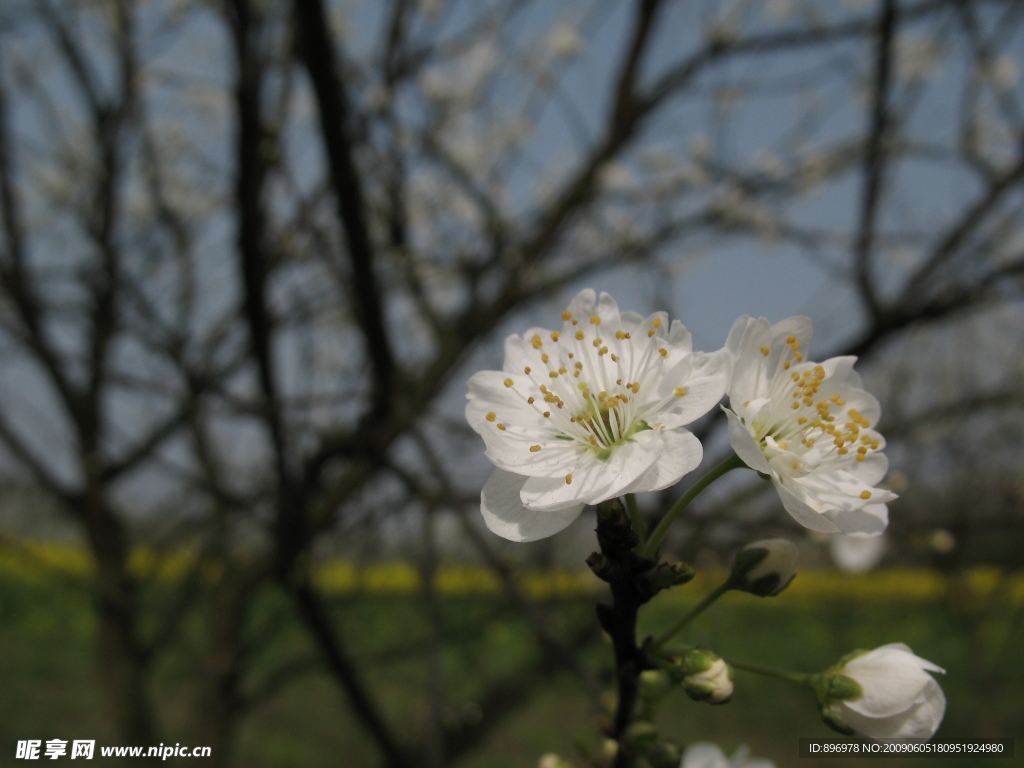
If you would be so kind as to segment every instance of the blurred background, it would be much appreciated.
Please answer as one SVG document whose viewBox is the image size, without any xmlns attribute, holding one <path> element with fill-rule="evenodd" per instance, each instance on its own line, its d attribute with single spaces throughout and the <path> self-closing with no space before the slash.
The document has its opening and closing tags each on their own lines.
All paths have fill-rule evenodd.
<svg viewBox="0 0 1024 768">
<path fill-rule="evenodd" d="M 804 565 L 793 587 L 774 600 L 730 596 L 693 627 L 690 639 L 739 658 L 811 672 L 849 651 L 901 640 L 944 668 L 949 707 L 939 738 L 1015 737 L 1024 733 L 1020 645 L 1024 479 L 1020 466 L 1024 395 L 1024 4 L 1014 0 L 732 0 L 728 2 L 464 0 L 11 0 L 0 5 L 0 766 L 13 764 L 18 739 L 95 739 L 99 745 L 210 745 L 215 766 L 533 766 L 543 753 L 597 748 L 600 692 L 609 684 L 611 653 L 593 618 L 600 585 L 582 565 L 594 545 L 592 515 L 545 542 L 515 546 L 490 535 L 479 520 L 479 492 L 490 467 L 462 416 L 467 376 L 500 365 L 505 334 L 556 325 L 566 303 L 582 286 L 610 291 L 627 310 L 667 309 L 693 332 L 697 349 L 719 349 L 735 317 L 809 315 L 816 325 L 813 359 L 854 353 L 867 386 L 881 400 L 895 502 L 884 540 L 813 539 L 786 516 L 767 484 L 747 472 L 702 497 L 663 549 L 702 572 L 696 584 L 657 598 L 641 628 L 654 633 L 705 593 L 738 544 L 771 534 L 799 541 Z M 664 713 L 664 732 L 794 763 L 798 737 L 830 738 L 806 692 L 743 675 L 731 705 L 713 709 L 679 697 Z M 720 417 L 697 424 L 709 467 L 728 450 Z M 652 520 L 680 491 L 640 499 Z"/>
</svg>

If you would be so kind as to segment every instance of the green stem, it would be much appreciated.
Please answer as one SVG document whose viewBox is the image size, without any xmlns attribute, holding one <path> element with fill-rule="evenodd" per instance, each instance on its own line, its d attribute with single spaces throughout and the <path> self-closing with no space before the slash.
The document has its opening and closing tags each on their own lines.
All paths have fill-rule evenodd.
<svg viewBox="0 0 1024 768">
<path fill-rule="evenodd" d="M 732 470 L 746 466 L 738 456 L 733 454 L 712 469 L 691 487 L 671 508 L 653 531 L 643 551 L 643 555 L 648 559 L 655 559 L 659 547 L 672 524 L 676 521 L 692 500 L 715 481 Z"/>
<path fill-rule="evenodd" d="M 631 523 L 632 528 L 638 539 L 637 551 L 643 551 L 645 544 L 645 533 L 643 524 L 635 494 L 630 493 L 625 495 L 625 504 Z"/>
<path fill-rule="evenodd" d="M 819 675 L 813 674 L 793 673 L 789 673 L 760 665 L 756 664 L 727 659 L 727 663 L 734 668 L 767 676 L 801 685 L 814 688 L 814 681 Z"/>
<path fill-rule="evenodd" d="M 709 594 L 694 608 L 654 641 L 651 646 L 652 650 L 659 650 L 670 640 L 687 626 L 693 620 L 716 601 L 732 587 L 728 579 Z"/>
</svg>

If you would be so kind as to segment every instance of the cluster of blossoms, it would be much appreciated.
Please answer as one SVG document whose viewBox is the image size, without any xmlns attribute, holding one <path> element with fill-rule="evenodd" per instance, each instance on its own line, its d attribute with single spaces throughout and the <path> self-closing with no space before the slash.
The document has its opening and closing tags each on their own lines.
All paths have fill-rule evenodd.
<svg viewBox="0 0 1024 768">
<path fill-rule="evenodd" d="M 694 570 L 685 564 L 658 563 L 658 549 L 669 527 L 697 493 L 726 472 L 744 465 L 771 482 L 789 516 L 811 531 L 868 541 L 884 532 L 893 493 L 879 486 L 888 469 L 884 438 L 876 429 L 881 409 L 853 369 L 855 357 L 836 357 L 815 363 L 805 356 L 811 340 L 811 322 L 798 316 L 775 324 L 745 316 L 736 321 L 723 348 L 710 354 L 694 350 L 688 329 L 662 311 L 646 317 L 620 309 L 611 296 L 584 289 L 572 300 L 558 329 L 534 328 L 506 339 L 503 370 L 478 372 L 470 379 L 466 419 L 485 441 L 487 455 L 496 468 L 482 490 L 481 511 L 491 532 L 520 543 L 550 536 L 568 527 L 587 505 L 598 505 L 598 537 L 603 549 L 587 560 L 597 576 L 636 602 L 620 615 L 602 605 L 602 625 L 614 638 L 617 657 L 647 660 L 635 665 L 644 706 L 652 707 L 673 683 L 697 701 L 725 704 L 733 694 L 733 668 L 770 674 L 814 689 L 824 721 L 840 732 L 879 738 L 931 738 L 942 720 L 946 699 L 931 673 L 944 671 L 898 643 L 850 654 L 829 670 L 813 675 L 780 673 L 722 657 L 703 647 L 670 648 L 669 641 L 729 589 L 769 598 L 783 592 L 795 576 L 798 547 L 778 537 L 754 542 L 739 551 L 727 580 L 663 634 L 635 647 L 635 610 L 659 590 L 690 581 Z M 648 538 L 631 495 L 670 488 L 700 465 L 704 453 L 700 442 L 686 427 L 722 403 L 734 455 L 710 471 L 671 507 Z M 610 742 L 611 755 L 647 754 L 652 764 L 699 768 L 771 766 L 771 762 L 750 759 L 744 750 L 729 758 L 715 745 L 696 743 L 683 754 L 669 741 L 658 741 L 653 722 L 627 719 Z M 552 755 L 545 758 L 553 765 L 570 765 Z M 625 496 L 630 516 L 615 500 Z"/>
<path fill-rule="evenodd" d="M 573 522 L 585 506 L 630 493 L 655 491 L 670 487 L 700 464 L 703 447 L 686 427 L 728 396 L 729 439 L 735 452 L 746 465 L 771 479 L 789 515 L 813 531 L 875 536 L 887 527 L 887 505 L 896 495 L 877 486 L 887 470 L 883 438 L 874 428 L 880 413 L 878 401 L 863 389 L 850 357 L 836 357 L 817 364 L 804 358 L 812 333 L 809 319 L 796 317 L 770 326 L 767 320 L 742 317 L 734 325 L 724 349 L 711 353 L 694 351 L 688 330 L 661 311 L 645 318 L 633 312 L 621 312 L 611 296 L 585 289 L 571 301 L 559 330 L 535 328 L 506 339 L 503 371 L 480 371 L 469 380 L 468 422 L 483 438 L 495 470 L 482 492 L 483 516 L 491 531 L 514 541 L 531 541 L 555 534 Z"/>
</svg>

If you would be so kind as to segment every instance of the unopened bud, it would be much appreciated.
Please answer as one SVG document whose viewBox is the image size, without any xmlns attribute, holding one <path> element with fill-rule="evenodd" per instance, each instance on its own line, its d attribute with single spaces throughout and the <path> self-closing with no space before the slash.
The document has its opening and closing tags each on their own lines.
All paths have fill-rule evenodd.
<svg viewBox="0 0 1024 768">
<path fill-rule="evenodd" d="M 608 559 L 601 553 L 595 552 L 586 558 L 586 563 L 597 577 L 606 582 L 611 580 L 613 572 L 612 566 Z"/>
<path fill-rule="evenodd" d="M 731 699 L 733 692 L 732 670 L 724 660 L 712 651 L 704 649 L 693 649 L 685 654 L 680 660 L 679 665 L 683 675 L 682 684 L 686 692 L 692 699 L 713 704 L 723 704 Z"/>
<path fill-rule="evenodd" d="M 644 752 L 658 741 L 658 735 L 657 730 L 652 723 L 645 721 L 634 721 L 627 728 L 622 738 L 623 742 L 628 745 L 636 752 Z"/>
<path fill-rule="evenodd" d="M 642 699 L 652 702 L 656 702 L 662 699 L 672 688 L 671 681 L 665 671 L 658 669 L 652 669 L 641 672 L 639 679 L 639 694 Z"/>
<path fill-rule="evenodd" d="M 819 705 L 826 723 L 844 733 L 852 732 L 873 738 L 906 738 L 929 739 L 934 735 L 942 720 L 946 704 L 945 695 L 931 673 L 945 671 L 933 663 L 915 655 L 909 647 L 901 643 L 892 643 L 870 651 L 857 651 L 846 656 L 835 666 L 818 677 L 815 684 Z"/>
<path fill-rule="evenodd" d="M 573 768 L 573 764 L 558 755 L 554 753 L 546 753 L 539 759 L 537 768 Z"/>
<path fill-rule="evenodd" d="M 679 768 L 682 758 L 682 750 L 677 744 L 666 741 L 661 741 L 649 749 L 646 754 L 646 758 L 652 768 Z"/>
<path fill-rule="evenodd" d="M 798 554 L 797 546 L 785 539 L 776 538 L 758 541 L 747 545 L 737 554 L 730 577 L 731 588 L 764 597 L 777 595 L 789 585 L 795 576 Z"/>
</svg>

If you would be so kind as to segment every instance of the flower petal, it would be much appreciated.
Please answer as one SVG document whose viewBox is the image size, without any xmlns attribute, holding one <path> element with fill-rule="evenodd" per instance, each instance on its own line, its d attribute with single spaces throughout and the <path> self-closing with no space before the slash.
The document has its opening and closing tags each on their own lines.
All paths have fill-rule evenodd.
<svg viewBox="0 0 1024 768">
<path fill-rule="evenodd" d="M 936 681 L 930 678 L 920 693 L 920 698 L 903 711 L 884 717 L 874 717 L 860 713 L 849 706 L 849 702 L 840 702 L 837 708 L 843 721 L 857 732 L 876 739 L 905 738 L 931 738 L 937 730 L 944 715 L 946 704 L 945 695 Z"/>
<path fill-rule="evenodd" d="M 594 314 L 594 310 L 597 302 L 597 293 L 592 289 L 588 288 L 580 291 L 570 302 L 568 306 L 568 310 L 574 317 L 582 322 L 587 318 Z"/>
<path fill-rule="evenodd" d="M 755 439 L 748 429 L 734 412 L 723 407 L 727 417 L 730 445 L 742 461 L 750 468 L 767 475 L 773 476 L 774 473 Z"/>
<path fill-rule="evenodd" d="M 924 669 L 922 662 L 926 662 L 915 655 L 904 644 L 890 644 L 853 659 L 844 666 L 843 673 L 857 681 L 864 691 L 862 697 L 844 702 L 850 709 L 866 716 L 875 717 L 885 717 L 903 712 L 916 702 L 926 686 L 934 681 Z"/>
<path fill-rule="evenodd" d="M 660 431 L 663 444 L 660 456 L 650 469 L 638 478 L 626 488 L 621 493 L 638 493 L 662 490 L 675 484 L 685 475 L 697 468 L 703 457 L 702 445 L 695 435 L 684 429 Z"/>
<path fill-rule="evenodd" d="M 827 533 L 840 533 L 840 528 L 834 522 L 816 511 L 808 504 L 787 487 L 779 479 L 773 478 L 773 483 L 786 511 L 799 523 L 810 530 Z"/>
<path fill-rule="evenodd" d="M 497 468 L 485 484 L 481 496 L 481 510 L 486 525 L 492 532 L 509 540 L 519 542 L 528 542 L 548 537 L 568 527 L 579 515 L 584 505 L 580 503 L 567 506 L 561 509 L 543 512 L 532 510 L 523 506 L 520 495 L 527 478 Z"/>
<path fill-rule="evenodd" d="M 595 504 L 601 501 L 621 495 L 640 477 L 658 463 L 665 447 L 665 443 L 660 430 L 647 430 L 636 434 L 626 442 L 614 448 L 606 463 L 606 471 L 610 479 L 608 486 L 597 495 L 589 497 L 588 503 Z"/>
<path fill-rule="evenodd" d="M 824 517 L 832 521 L 839 528 L 841 532 L 848 535 L 855 534 L 870 536 L 878 536 L 886 530 L 888 523 L 888 508 L 884 503 L 866 505 L 858 509 L 853 510 L 831 509 L 822 513 Z"/>
<path fill-rule="evenodd" d="M 730 768 L 730 762 L 723 751 L 718 745 L 708 742 L 693 742 L 686 749 L 680 768 Z"/>
<path fill-rule="evenodd" d="M 677 365 L 665 372 L 665 395 L 671 395 L 676 387 L 683 387 L 686 391 L 685 395 L 672 397 L 659 419 L 666 427 L 671 428 L 687 425 L 709 412 L 724 396 L 732 370 L 732 358 L 725 349 L 712 354 L 696 353 L 691 356 L 689 375 L 684 378 L 677 375 L 676 371 L 685 366 Z"/>
</svg>

